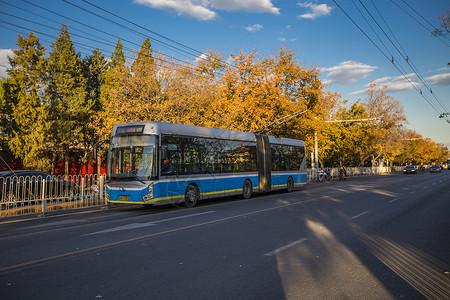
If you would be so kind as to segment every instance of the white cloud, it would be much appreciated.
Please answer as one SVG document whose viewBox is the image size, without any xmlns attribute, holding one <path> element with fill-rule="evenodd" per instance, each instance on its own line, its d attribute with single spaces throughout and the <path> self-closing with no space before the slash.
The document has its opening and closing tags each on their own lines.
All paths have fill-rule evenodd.
<svg viewBox="0 0 450 300">
<path fill-rule="evenodd" d="M 393 77 L 385 77 L 374 80 L 373 82 L 381 86 L 386 86 L 386 91 L 390 92 L 401 91 L 414 88 L 413 87 L 412 83 L 413 84 L 417 86 L 421 84 L 415 81 L 415 76 L 414 72 L 409 74 L 404 75 L 406 76 L 401 75 Z"/>
<path fill-rule="evenodd" d="M 148 6 L 152 8 L 161 9 L 171 11 L 175 11 L 179 15 L 183 16 L 186 15 L 203 21 L 207 21 L 215 19 L 218 17 L 217 13 L 210 9 L 207 1 L 191 0 L 133 0 L 139 4 Z"/>
<path fill-rule="evenodd" d="M 286 40 L 286 38 L 282 37 L 280 37 L 277 39 L 283 42 L 287 41 Z"/>
<path fill-rule="evenodd" d="M 330 15 L 330 14 L 332 10 L 334 8 L 325 4 L 315 4 L 311 2 L 298 2 L 297 5 L 304 8 L 309 8 L 311 12 L 303 14 L 302 14 L 297 17 L 302 18 L 315 20 L 317 17 Z"/>
<path fill-rule="evenodd" d="M 254 24 L 254 25 L 246 27 L 243 27 L 250 32 L 256 32 L 262 29 L 263 27 L 262 25 L 258 24 Z"/>
<path fill-rule="evenodd" d="M 214 10 L 241 11 L 263 13 L 271 13 L 277 15 L 279 14 L 279 8 L 277 8 L 272 4 L 271 0 L 134 0 L 135 3 L 148 6 L 152 8 L 175 12 L 181 16 L 188 16 L 204 21 L 210 21 L 218 18 L 218 13 Z"/>
<path fill-rule="evenodd" d="M 442 74 L 438 74 L 425 78 L 425 82 L 432 85 L 450 85 L 450 73 L 444 73 Z"/>
<path fill-rule="evenodd" d="M 233 11 L 242 11 L 262 13 L 271 13 L 277 15 L 279 14 L 280 9 L 274 6 L 271 0 L 210 0 L 213 8 L 220 10 Z"/>
<path fill-rule="evenodd" d="M 350 84 L 355 82 L 360 79 L 365 78 L 368 74 L 377 69 L 377 67 L 368 65 L 350 60 L 351 61 L 345 61 L 340 63 L 339 65 L 328 68 L 323 68 L 322 71 L 324 72 L 328 72 L 326 81 L 324 82 L 327 84 L 335 83 L 338 84 Z"/>
<path fill-rule="evenodd" d="M 406 76 L 401 75 L 393 77 L 384 77 L 376 79 L 372 82 L 380 86 L 386 86 L 386 92 L 395 92 L 407 90 L 413 88 L 413 84 L 416 86 L 420 86 L 419 82 L 415 81 L 415 73 L 411 73 L 404 75 Z M 370 82 L 364 86 L 368 88 L 367 89 L 356 91 L 350 94 L 354 95 L 359 94 L 366 93 L 370 86 Z"/>
<path fill-rule="evenodd" d="M 0 49 L 0 77 L 7 77 L 7 69 L 10 67 L 8 58 L 7 58 L 8 56 L 12 57 L 13 55 L 13 50 L 11 49 Z"/>
<path fill-rule="evenodd" d="M 195 60 L 198 64 L 199 63 L 207 59 L 207 55 L 203 53 L 199 56 L 198 57 L 197 56 Z"/>
<path fill-rule="evenodd" d="M 372 82 L 380 86 L 385 86 L 387 92 L 395 92 L 407 90 L 415 88 L 414 86 L 425 91 L 427 87 L 424 87 L 422 83 L 417 77 L 415 73 L 410 73 L 410 74 L 395 76 L 378 78 Z M 441 73 L 443 74 L 438 74 L 425 78 L 424 79 L 427 84 L 432 85 L 450 85 L 450 73 Z M 366 89 L 353 92 L 352 95 L 361 94 L 365 93 L 370 86 L 370 83 L 365 85 Z"/>
</svg>

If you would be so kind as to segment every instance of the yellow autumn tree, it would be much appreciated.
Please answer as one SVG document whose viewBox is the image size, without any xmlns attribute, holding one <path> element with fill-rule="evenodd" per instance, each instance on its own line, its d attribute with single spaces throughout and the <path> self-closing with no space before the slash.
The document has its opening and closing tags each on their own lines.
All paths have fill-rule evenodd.
<svg viewBox="0 0 450 300">
<path fill-rule="evenodd" d="M 160 63 L 159 66 L 158 79 L 161 85 L 162 92 L 161 111 L 161 121 L 201 126 L 213 126 L 210 119 L 213 112 L 211 105 L 217 98 L 218 88 L 217 80 L 214 77 L 214 70 L 211 68 L 206 69 L 206 63 L 201 68 L 191 63 L 187 62 L 182 64 L 176 63 L 164 56 L 159 59 Z"/>
</svg>

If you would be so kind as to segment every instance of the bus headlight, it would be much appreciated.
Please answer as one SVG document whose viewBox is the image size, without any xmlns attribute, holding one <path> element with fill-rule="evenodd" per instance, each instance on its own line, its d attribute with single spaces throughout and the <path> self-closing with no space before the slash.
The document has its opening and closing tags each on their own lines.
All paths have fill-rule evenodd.
<svg viewBox="0 0 450 300">
<path fill-rule="evenodd" d="M 148 187 L 147 192 L 147 194 L 145 195 L 143 195 L 143 200 L 146 201 L 152 199 L 154 196 L 154 186 L 152 182 Z"/>
</svg>

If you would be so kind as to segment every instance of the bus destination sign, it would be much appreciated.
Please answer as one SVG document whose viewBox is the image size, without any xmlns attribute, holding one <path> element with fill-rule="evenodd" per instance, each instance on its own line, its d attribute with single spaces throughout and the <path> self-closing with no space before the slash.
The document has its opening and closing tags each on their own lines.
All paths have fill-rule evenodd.
<svg viewBox="0 0 450 300">
<path fill-rule="evenodd" d="M 144 125 L 137 125 L 133 126 L 126 126 L 118 127 L 116 131 L 116 134 L 142 134 L 144 131 Z"/>
</svg>

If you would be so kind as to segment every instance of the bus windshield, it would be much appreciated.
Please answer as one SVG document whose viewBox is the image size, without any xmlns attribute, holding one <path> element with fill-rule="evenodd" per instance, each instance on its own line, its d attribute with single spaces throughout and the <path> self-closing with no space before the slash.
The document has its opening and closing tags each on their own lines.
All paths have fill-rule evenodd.
<svg viewBox="0 0 450 300">
<path fill-rule="evenodd" d="M 121 180 L 148 180 L 157 179 L 158 175 L 157 162 L 157 154 L 156 147 L 158 144 L 157 136 L 147 135 L 125 135 L 112 137 L 108 159 L 109 175 L 110 179 Z"/>
</svg>

